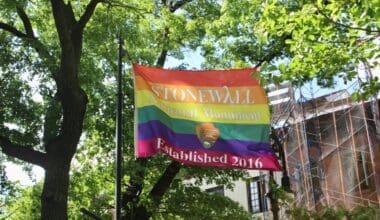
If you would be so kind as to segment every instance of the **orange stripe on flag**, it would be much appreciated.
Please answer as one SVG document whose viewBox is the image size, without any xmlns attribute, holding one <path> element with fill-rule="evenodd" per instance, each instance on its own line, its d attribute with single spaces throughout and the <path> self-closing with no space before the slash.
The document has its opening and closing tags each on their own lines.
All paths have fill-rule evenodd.
<svg viewBox="0 0 380 220">
<path fill-rule="evenodd" d="M 160 99 L 175 102 L 198 103 L 221 104 L 226 104 L 230 101 L 232 101 L 236 104 L 267 104 L 267 99 L 266 95 L 264 91 L 260 86 L 228 87 L 205 87 L 183 86 L 179 86 L 167 84 L 160 84 L 148 82 L 144 80 L 141 76 L 135 76 L 135 87 L 137 91 L 150 91 L 156 97 Z"/>
</svg>

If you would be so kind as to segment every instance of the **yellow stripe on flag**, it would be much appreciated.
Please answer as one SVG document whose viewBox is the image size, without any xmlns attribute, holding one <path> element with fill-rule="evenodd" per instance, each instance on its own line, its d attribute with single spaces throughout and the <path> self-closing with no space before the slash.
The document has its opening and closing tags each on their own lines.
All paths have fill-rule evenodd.
<svg viewBox="0 0 380 220">
<path fill-rule="evenodd" d="M 208 104 L 186 103 L 181 103 L 161 100 L 154 97 L 152 93 L 148 91 L 136 91 L 136 107 L 139 108 L 153 105 L 159 108 L 171 117 L 179 119 L 184 119 L 202 122 L 217 122 L 222 123 L 245 124 L 269 124 L 270 120 L 269 113 L 269 108 L 267 104 L 236 105 L 220 104 Z"/>
</svg>

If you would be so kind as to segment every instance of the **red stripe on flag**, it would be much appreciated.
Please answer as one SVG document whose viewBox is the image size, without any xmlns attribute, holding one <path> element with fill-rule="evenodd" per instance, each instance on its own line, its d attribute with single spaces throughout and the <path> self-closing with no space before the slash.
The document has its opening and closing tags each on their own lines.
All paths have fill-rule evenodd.
<svg viewBox="0 0 380 220">
<path fill-rule="evenodd" d="M 255 68 L 225 70 L 193 71 L 195 70 L 169 70 L 160 68 L 143 66 L 136 64 L 133 65 L 134 73 L 142 77 L 146 80 L 150 82 L 156 83 L 176 85 L 180 86 L 183 85 L 216 87 L 227 86 L 252 86 L 259 85 L 259 80 L 251 76 L 253 72 L 257 72 Z"/>
<path fill-rule="evenodd" d="M 167 144 L 163 139 L 156 138 L 158 139 L 152 139 L 148 141 L 138 141 L 138 151 L 136 156 L 142 158 L 149 157 L 161 152 L 167 155 L 171 158 L 179 162 L 190 165 L 215 167 L 228 168 L 251 169 L 260 170 L 265 170 L 280 171 L 281 167 L 275 155 L 261 154 L 254 155 L 248 156 L 237 156 L 227 152 L 218 151 L 202 150 L 189 150 Z"/>
</svg>

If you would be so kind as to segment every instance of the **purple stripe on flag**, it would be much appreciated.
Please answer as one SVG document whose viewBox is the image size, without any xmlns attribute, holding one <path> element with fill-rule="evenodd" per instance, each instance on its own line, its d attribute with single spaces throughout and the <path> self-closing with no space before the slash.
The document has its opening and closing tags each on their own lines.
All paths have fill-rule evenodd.
<svg viewBox="0 0 380 220">
<path fill-rule="evenodd" d="M 173 132 L 172 130 L 162 123 L 158 121 L 151 121 L 138 125 L 138 140 L 148 140 L 156 138 L 161 138 L 163 139 L 172 145 L 190 150 L 195 150 L 206 149 L 195 134 L 182 134 Z M 274 153 L 270 147 L 269 143 L 235 140 L 228 140 L 218 139 L 211 148 L 207 150 L 213 151 L 226 152 L 241 156 L 248 155 L 273 155 Z"/>
</svg>

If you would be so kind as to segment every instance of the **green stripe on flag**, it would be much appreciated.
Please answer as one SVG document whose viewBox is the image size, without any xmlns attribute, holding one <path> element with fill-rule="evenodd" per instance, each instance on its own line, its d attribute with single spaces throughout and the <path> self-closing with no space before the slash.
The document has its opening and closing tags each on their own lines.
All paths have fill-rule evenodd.
<svg viewBox="0 0 380 220">
<path fill-rule="evenodd" d="M 269 142 L 269 138 L 270 126 L 267 124 L 257 124 L 253 125 L 243 124 L 213 123 L 215 127 L 219 129 L 220 133 L 220 138 L 226 140 L 239 140 L 250 141 L 265 142 Z M 196 129 L 195 131 L 196 126 L 202 123 L 188 120 L 171 118 L 165 113 L 158 108 L 154 106 L 146 106 L 138 109 L 138 123 L 144 123 L 153 120 L 158 120 L 160 121 L 177 133 L 188 134 L 196 134 Z"/>
</svg>

